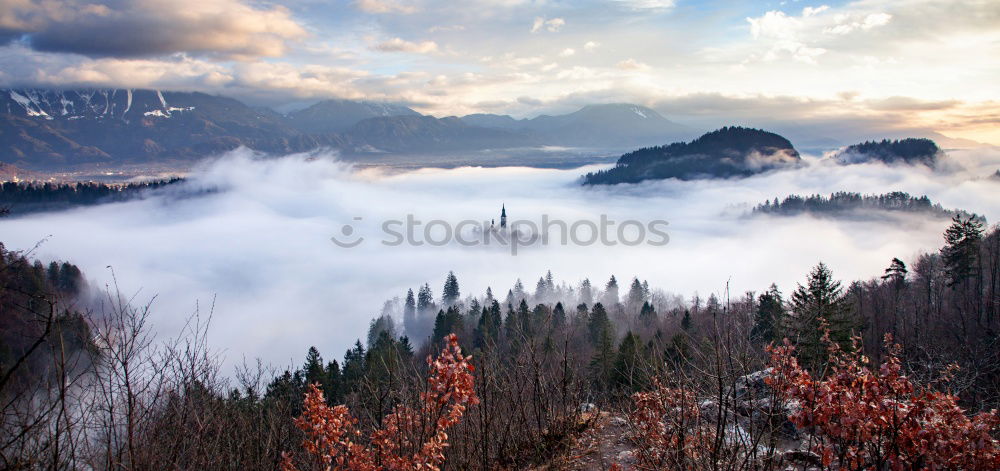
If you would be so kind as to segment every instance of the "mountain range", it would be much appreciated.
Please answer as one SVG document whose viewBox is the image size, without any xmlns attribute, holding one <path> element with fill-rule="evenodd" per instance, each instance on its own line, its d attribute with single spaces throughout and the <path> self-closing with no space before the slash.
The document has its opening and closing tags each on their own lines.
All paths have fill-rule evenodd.
<svg viewBox="0 0 1000 471">
<path fill-rule="evenodd" d="M 243 146 L 266 153 L 283 154 L 331 147 L 350 157 L 387 153 L 420 154 L 553 146 L 610 148 L 620 150 L 669 141 L 693 133 L 689 129 L 668 120 L 650 108 L 628 104 L 590 105 L 570 114 L 518 120 L 504 115 L 475 115 L 439 118 L 423 115 L 403 105 L 365 101 L 327 100 L 288 114 L 251 107 L 235 99 L 200 93 L 121 89 L 54 90 L 50 89 L 0 89 L 0 161 L 28 169 L 51 169 L 82 164 L 111 164 L 194 160 Z"/>
</svg>

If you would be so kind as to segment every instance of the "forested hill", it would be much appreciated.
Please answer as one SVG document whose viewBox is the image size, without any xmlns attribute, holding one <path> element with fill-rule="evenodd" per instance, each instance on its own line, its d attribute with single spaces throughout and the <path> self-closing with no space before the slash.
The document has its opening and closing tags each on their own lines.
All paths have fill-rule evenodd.
<svg viewBox="0 0 1000 471">
<path fill-rule="evenodd" d="M 16 182 L 5 182 L 0 185 L 0 214 L 14 215 L 67 209 L 73 207 L 124 201 L 141 197 L 146 192 L 184 181 L 181 177 L 171 179 L 118 185 L 92 182 L 60 183 Z"/>
<path fill-rule="evenodd" d="M 934 166 L 941 151 L 934 141 L 926 138 L 905 138 L 907 139 L 895 140 L 869 141 L 849 146 L 836 154 L 834 158 L 841 164 L 851 164 L 878 161 L 889 164 L 901 163 L 911 165 L 925 165 L 929 167 Z"/>
<path fill-rule="evenodd" d="M 674 178 L 685 180 L 711 178 L 745 177 L 768 170 L 797 164 L 801 160 L 798 153 L 787 139 L 777 134 L 757 129 L 740 127 L 725 127 L 705 134 L 690 142 L 678 142 L 667 145 L 640 149 L 621 156 L 615 167 L 586 175 L 584 184 L 602 184 L 635 183 L 644 180 Z"/>
<path fill-rule="evenodd" d="M 917 197 L 904 192 L 897 191 L 878 195 L 864 195 L 852 192 L 838 192 L 825 196 L 817 194 L 809 196 L 791 195 L 780 201 L 776 199 L 758 205 L 752 209 L 751 215 L 766 214 L 789 216 L 807 214 L 836 217 L 850 215 L 857 215 L 864 211 L 919 213 L 935 217 L 948 218 L 959 216 L 964 218 L 979 217 L 960 209 L 945 209 L 939 204 L 933 203 L 926 195 Z"/>
</svg>

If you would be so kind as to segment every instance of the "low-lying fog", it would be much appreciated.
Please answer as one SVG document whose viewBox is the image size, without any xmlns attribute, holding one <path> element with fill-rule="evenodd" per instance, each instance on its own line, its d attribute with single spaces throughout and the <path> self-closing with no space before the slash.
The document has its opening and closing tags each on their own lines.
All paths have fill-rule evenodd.
<svg viewBox="0 0 1000 471">
<path fill-rule="evenodd" d="M 909 263 L 918 252 L 938 250 L 947 221 L 907 217 L 845 221 L 807 217 L 740 218 L 753 204 L 794 193 L 805 194 L 845 191 L 880 193 L 896 190 L 927 196 L 947 208 L 959 208 L 985 215 L 992 224 L 1000 218 L 999 182 L 986 178 L 1000 167 L 1000 151 L 988 149 L 950 152 L 945 171 L 877 165 L 831 166 L 812 158 L 805 168 L 728 181 L 664 181 L 613 187 L 581 187 L 576 180 L 589 169 L 476 168 L 426 169 L 404 173 L 353 170 L 328 156 L 291 156 L 279 159 L 257 159 L 241 149 L 200 168 L 182 188 L 143 200 L 0 221 L 0 238 L 11 250 L 26 250 L 46 239 L 32 255 L 43 260 L 62 259 L 79 265 L 94 287 L 111 283 L 111 266 L 123 292 L 143 303 L 156 295 L 153 321 L 164 334 L 174 333 L 199 302 L 203 311 L 215 299 L 211 339 L 230 364 L 255 356 L 277 365 L 299 364 L 308 346 L 316 345 L 327 358 L 339 358 L 354 339 L 364 336 L 370 319 L 379 313 L 384 301 L 428 282 L 438 297 L 447 271 L 457 274 L 463 295 L 480 294 L 489 286 L 502 296 L 518 277 L 530 288 L 550 268 L 557 279 L 574 285 L 586 277 L 599 287 L 614 273 L 624 288 L 633 276 L 648 280 L 651 286 L 684 296 L 722 294 L 728 280 L 734 296 L 746 290 L 760 291 L 774 281 L 787 294 L 820 259 L 842 280 L 866 279 L 880 274 L 893 256 Z M 466 219 L 485 221 L 498 217 L 504 203 L 510 218 L 540 222 L 542 215 L 566 221 L 635 220 L 644 225 L 658 219 L 669 221 L 666 246 L 553 245 L 522 248 L 512 257 L 509 247 L 447 245 L 383 246 L 382 222 L 390 219 L 443 220 L 453 224 Z M 343 248 L 330 241 L 334 235 L 349 243 L 362 236 L 366 239 L 354 248 Z M 182 196 L 201 188 L 219 188 L 216 193 Z M 439 223 L 432 235 L 440 241 L 443 228 Z M 344 224 L 353 224 L 350 236 L 344 236 Z M 415 233 L 423 238 L 423 225 Z"/>
</svg>

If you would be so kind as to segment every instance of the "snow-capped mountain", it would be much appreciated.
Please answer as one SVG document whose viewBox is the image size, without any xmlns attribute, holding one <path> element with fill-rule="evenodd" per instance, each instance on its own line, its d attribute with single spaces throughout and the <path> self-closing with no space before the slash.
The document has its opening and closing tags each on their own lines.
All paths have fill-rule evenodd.
<svg viewBox="0 0 1000 471">
<path fill-rule="evenodd" d="M 192 160 L 221 153 L 241 146 L 276 154 L 307 151 L 322 147 L 338 148 L 343 154 L 458 152 L 551 145 L 624 149 L 669 142 L 690 130 L 667 120 L 649 108 L 628 104 L 588 106 L 572 114 L 520 120 L 498 115 L 473 115 L 462 118 L 424 116 L 405 106 L 379 102 L 327 100 L 286 116 L 269 109 L 252 108 L 232 98 L 196 93 L 132 89 L 0 89 L 0 161 L 31 169 L 48 169 L 86 163 L 136 163 L 170 160 Z"/>
<path fill-rule="evenodd" d="M 103 89 L 60 90 L 27 89 L 1 89 L 0 94 L 0 160 L 29 168 L 47 168 L 81 163 L 104 162 L 139 162 L 157 159 L 193 159 L 219 153 L 243 145 L 270 152 L 291 152 L 314 148 L 321 144 L 317 139 L 303 139 L 300 133 L 286 125 L 282 119 L 255 110 L 236 100 L 201 93 L 165 92 L 153 90 Z"/>
<path fill-rule="evenodd" d="M 176 106 L 169 103 L 162 92 L 154 90 L 110 89 L 64 90 L 36 89 L 5 89 L 0 92 L 0 112 L 17 116 L 50 120 L 105 119 L 115 119 L 128 121 L 151 117 L 169 118 L 175 114 L 193 110 L 194 106 Z"/>
</svg>

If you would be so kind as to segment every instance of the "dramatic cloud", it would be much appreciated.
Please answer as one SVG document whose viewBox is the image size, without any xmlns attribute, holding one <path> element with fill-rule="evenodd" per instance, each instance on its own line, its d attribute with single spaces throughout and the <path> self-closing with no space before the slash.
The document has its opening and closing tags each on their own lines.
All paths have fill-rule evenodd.
<svg viewBox="0 0 1000 471">
<path fill-rule="evenodd" d="M 186 89 L 225 94 L 264 106 L 312 97 L 388 99 L 413 104 L 419 111 L 442 116 L 490 111 L 524 117 L 570 111 L 584 99 L 626 101 L 647 104 L 718 94 L 741 106 L 762 97 L 788 97 L 793 121 L 841 120 L 856 112 L 857 123 L 877 121 L 896 129 L 930 129 L 950 136 L 1000 144 L 1000 129 L 994 124 L 1000 108 L 994 93 L 1000 45 L 1000 3 L 994 1 L 864 0 L 806 5 L 794 2 L 767 4 L 723 0 L 706 4 L 653 0 L 555 2 L 532 0 L 477 0 L 457 3 L 440 0 L 357 0 L 331 4 L 313 1 L 283 2 L 284 8 L 259 0 L 11 0 L 0 3 L 0 41 L 13 41 L 0 48 L 0 83 L 47 86 L 84 84 Z M 717 122 L 729 124 L 746 113 L 716 107 Z M 256 68 L 244 67 L 251 58 L 269 57 Z M 543 103 L 535 107 L 517 100 L 526 95 Z M 796 106 L 798 102 L 824 104 L 819 108 Z M 756 120 L 768 116 L 759 108 Z"/>
<path fill-rule="evenodd" d="M 280 365 L 300 361 L 303 345 L 316 345 L 325 355 L 338 356 L 364 332 L 385 301 L 428 282 L 438 296 L 446 272 L 455 270 L 464 295 L 480 294 L 489 286 L 502 294 L 519 278 L 529 285 L 548 270 L 573 285 L 586 277 L 599 284 L 613 274 L 621 281 L 636 275 L 656 287 L 684 296 L 722 294 L 727 284 L 732 294 L 765 289 L 772 281 L 788 293 L 819 260 L 828 263 L 840 280 L 866 279 L 880 274 L 893 256 L 909 263 L 918 252 L 937 250 L 947 221 L 906 218 L 837 221 L 810 217 L 742 219 L 748 205 L 793 193 L 826 193 L 843 190 L 871 193 L 898 190 L 929 196 L 943 205 L 983 213 L 993 222 L 1000 218 L 1000 201 L 994 197 L 998 183 L 985 178 L 1000 166 L 1000 153 L 994 150 L 949 154 L 946 172 L 867 165 L 841 167 L 815 162 L 799 170 L 774 173 L 741 180 L 677 182 L 667 181 L 611 187 L 580 187 L 577 178 L 588 169 L 466 168 L 385 174 L 375 170 L 353 171 L 320 155 L 261 160 L 240 151 L 202 169 L 174 193 L 143 200 L 0 221 L 8 249 L 28 249 L 47 238 L 35 255 L 43 260 L 62 259 L 78 264 L 96 287 L 111 282 L 110 264 L 124 293 L 139 293 L 139 303 L 156 296 L 153 321 L 166 335 L 176 331 L 198 303 L 204 311 L 214 301 L 213 344 L 222 347 L 230 364 L 258 356 Z M 671 241 L 665 246 L 559 245 L 556 232 L 549 247 L 528 247 L 513 257 L 508 247 L 466 247 L 453 242 L 438 246 L 425 243 L 445 236 L 433 230 L 426 240 L 423 226 L 436 219 L 456 224 L 462 220 L 488 221 L 496 216 L 503 202 L 512 220 L 540 222 L 543 215 L 567 221 L 599 221 L 601 213 L 614 221 L 663 219 Z M 423 223 L 414 232 L 423 245 L 385 246 L 382 221 L 405 218 L 409 214 Z M 343 237 L 345 224 L 352 224 L 351 236 L 366 238 L 357 248 L 342 248 L 330 242 L 333 236 Z M 219 192 L 194 197 L 187 191 L 215 187 Z"/>
<path fill-rule="evenodd" d="M 203 54 L 244 59 L 265 56 L 280 56 L 288 50 L 288 43 L 306 37 L 305 29 L 292 18 L 289 9 L 282 7 L 256 8 L 239 0 L 108 0 L 101 3 L 88 3 L 72 0 L 37 1 L 33 0 L 17 0 L 0 8 L 0 30 L 27 35 L 29 43 L 37 50 L 76 53 L 91 56 L 137 57 L 177 53 Z"/>
</svg>

